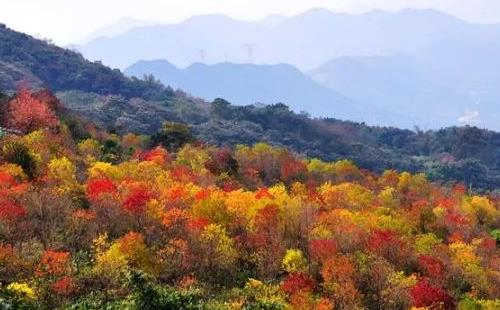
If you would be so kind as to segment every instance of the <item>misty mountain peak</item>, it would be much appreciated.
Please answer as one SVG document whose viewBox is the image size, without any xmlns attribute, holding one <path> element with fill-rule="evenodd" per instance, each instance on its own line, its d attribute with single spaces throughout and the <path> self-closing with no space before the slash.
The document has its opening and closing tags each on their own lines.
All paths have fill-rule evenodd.
<svg viewBox="0 0 500 310">
<path fill-rule="evenodd" d="M 225 15 L 221 14 L 208 14 L 206 15 L 197 15 L 189 18 L 185 20 L 178 25 L 182 26 L 199 27 L 204 27 L 217 28 L 230 26 L 236 24 L 247 23 L 251 24 L 249 22 L 241 21 Z"/>
</svg>

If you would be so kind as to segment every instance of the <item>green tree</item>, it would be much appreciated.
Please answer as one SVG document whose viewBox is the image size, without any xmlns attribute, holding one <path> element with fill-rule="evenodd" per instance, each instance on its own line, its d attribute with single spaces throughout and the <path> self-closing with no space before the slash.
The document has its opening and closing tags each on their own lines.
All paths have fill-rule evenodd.
<svg viewBox="0 0 500 310">
<path fill-rule="evenodd" d="M 213 116 L 220 118 L 227 119 L 231 118 L 232 114 L 231 105 L 228 101 L 225 100 L 220 98 L 216 98 L 211 104 L 211 109 L 210 111 Z"/>
<path fill-rule="evenodd" d="M 29 149 L 24 145 L 18 142 L 13 141 L 7 143 L 3 146 L 2 153 L 3 160 L 9 163 L 16 164 L 21 167 L 26 174 L 31 179 L 35 177 L 37 172 L 37 167 L 36 162 L 34 158 L 30 153 Z"/>
<path fill-rule="evenodd" d="M 165 122 L 162 127 L 152 138 L 153 144 L 160 144 L 166 148 L 170 151 L 175 150 L 181 147 L 187 143 L 193 142 L 194 138 L 192 135 L 188 126 L 184 124 L 173 122 Z"/>
</svg>

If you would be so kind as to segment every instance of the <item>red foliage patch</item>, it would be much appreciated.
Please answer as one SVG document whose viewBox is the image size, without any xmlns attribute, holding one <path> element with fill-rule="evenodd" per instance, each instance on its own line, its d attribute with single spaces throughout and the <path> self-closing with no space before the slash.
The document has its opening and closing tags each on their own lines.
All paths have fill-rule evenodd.
<svg viewBox="0 0 500 310">
<path fill-rule="evenodd" d="M 461 227 L 465 227 L 469 225 L 470 224 L 470 220 L 460 214 L 456 212 L 448 212 L 445 217 L 446 224 L 451 227 L 457 229 Z"/>
<path fill-rule="evenodd" d="M 239 184 L 233 181 L 227 181 L 229 182 L 225 182 L 222 186 L 223 191 L 227 193 L 230 192 L 235 191 L 241 188 Z"/>
<path fill-rule="evenodd" d="M 353 277 L 356 271 L 355 267 L 351 259 L 347 257 L 343 256 L 336 257 L 330 258 L 324 262 L 321 270 L 321 274 L 325 282 L 334 282 L 345 283 L 353 280 Z"/>
<path fill-rule="evenodd" d="M 58 295 L 67 296 L 71 294 L 73 292 L 74 288 L 74 283 L 72 278 L 67 276 L 61 278 L 53 283 L 52 282 L 51 288 L 54 293 Z"/>
<path fill-rule="evenodd" d="M 278 206 L 274 204 L 270 204 L 259 210 L 258 210 L 257 214 L 255 218 L 255 227 L 257 232 L 263 233 L 273 231 L 279 226 L 279 214 L 280 210 Z"/>
<path fill-rule="evenodd" d="M 455 199 L 449 198 L 442 198 L 444 199 L 440 199 L 437 201 L 437 205 L 441 206 L 448 210 L 452 209 L 456 204 L 457 203 Z"/>
<path fill-rule="evenodd" d="M 26 133 L 42 128 L 55 128 L 59 124 L 54 112 L 48 104 L 36 98 L 32 95 L 31 91 L 26 88 L 21 88 L 14 99 L 9 102 L 6 113 L 5 119 L 5 123 L 7 127 L 16 129 Z"/>
<path fill-rule="evenodd" d="M 450 309 L 450 310 L 455 308 L 455 303 L 453 299 L 447 292 L 440 288 L 429 284 L 427 280 L 423 279 L 410 289 L 410 294 L 413 306 L 418 307 L 428 307 L 434 309 Z"/>
<path fill-rule="evenodd" d="M 497 246 L 496 240 L 490 237 L 484 237 L 481 242 L 479 246 L 481 250 L 488 251 L 494 251 L 496 248 L 496 244 Z"/>
<path fill-rule="evenodd" d="M 210 197 L 211 191 L 210 189 L 204 188 L 202 189 L 196 193 L 195 198 L 195 199 L 199 201 L 204 200 Z"/>
<path fill-rule="evenodd" d="M 285 159 L 281 166 L 280 172 L 281 176 L 281 180 L 286 182 L 297 181 L 303 178 L 307 175 L 307 167 L 303 162 L 292 157 Z"/>
<path fill-rule="evenodd" d="M 0 171 L 0 188 L 9 188 L 15 185 L 16 183 L 16 182 L 12 176 L 6 172 Z"/>
<path fill-rule="evenodd" d="M 262 248 L 268 245 L 268 239 L 265 235 L 256 233 L 252 233 L 254 234 L 249 234 L 247 237 L 247 241 L 250 246 L 254 248 Z"/>
<path fill-rule="evenodd" d="M 165 197 L 169 200 L 175 201 L 180 200 L 187 196 L 187 194 L 183 187 L 181 186 L 175 186 L 177 187 L 173 187 L 167 190 L 165 194 Z"/>
<path fill-rule="evenodd" d="M 33 97 L 43 102 L 53 111 L 58 111 L 64 109 L 59 100 L 50 90 L 46 89 L 42 89 L 32 94 Z"/>
<path fill-rule="evenodd" d="M 49 250 L 45 250 L 43 254 L 38 268 L 37 269 L 36 274 L 40 276 L 46 276 L 44 275 L 53 276 L 61 276 L 66 274 L 70 270 L 69 264 L 70 252 L 62 252 Z"/>
<path fill-rule="evenodd" d="M 461 242 L 465 242 L 464 238 L 460 232 L 452 232 L 447 238 L 448 243 Z"/>
<path fill-rule="evenodd" d="M 309 275 L 302 273 L 292 273 L 287 276 L 284 280 L 281 286 L 283 291 L 289 294 L 293 294 L 300 291 L 312 291 L 315 286 L 315 282 Z"/>
<path fill-rule="evenodd" d="M 0 199 L 0 219 L 8 221 L 12 221 L 23 217 L 27 215 L 27 212 L 25 208 L 19 205 L 8 199 L 3 198 L 5 199 Z"/>
<path fill-rule="evenodd" d="M 374 230 L 368 240 L 368 248 L 371 252 L 376 254 L 385 258 L 392 263 L 401 263 L 405 261 L 408 249 L 407 245 L 394 231 L 388 230 Z"/>
<path fill-rule="evenodd" d="M 147 203 L 151 198 L 151 194 L 147 190 L 143 189 L 134 189 L 130 193 L 125 200 L 123 204 L 123 208 L 127 211 L 133 214 L 141 214 L 145 212 Z"/>
<path fill-rule="evenodd" d="M 142 161 L 149 161 L 154 162 L 160 165 L 165 165 L 168 161 L 168 153 L 164 148 L 160 147 L 157 147 L 151 150 L 145 151 L 139 154 L 138 158 Z"/>
<path fill-rule="evenodd" d="M 421 199 L 414 201 L 412 204 L 412 209 L 415 210 L 415 211 L 424 209 L 429 207 L 430 202 L 426 200 L 422 199 Z"/>
<path fill-rule="evenodd" d="M 114 194 L 117 192 L 117 188 L 113 181 L 107 178 L 102 178 L 98 179 L 94 179 L 89 181 L 87 185 L 87 193 L 88 197 L 92 200 L 94 200 L 98 199 L 101 195 L 108 194 Z"/>
<path fill-rule="evenodd" d="M 319 239 L 321 240 L 314 240 L 310 241 L 309 246 L 309 252 L 313 260 L 320 261 L 320 262 L 325 260 L 329 258 L 337 252 L 337 243 L 333 240 Z"/>
<path fill-rule="evenodd" d="M 438 279 L 441 278 L 444 274 L 444 264 L 438 259 L 432 256 L 428 255 L 420 255 L 417 260 L 420 268 L 425 276 Z"/>
<path fill-rule="evenodd" d="M 391 243 L 395 241 L 397 238 L 396 234 L 392 231 L 388 230 L 375 230 L 371 235 L 369 240 L 368 242 L 368 246 L 371 251 L 378 252 L 382 248 L 384 248 L 391 245 Z"/>
<path fill-rule="evenodd" d="M 202 218 L 195 218 L 193 219 L 189 219 L 187 223 L 187 227 L 190 232 L 194 233 L 198 233 L 202 231 L 206 226 L 210 224 L 210 221 L 206 219 Z"/>
<path fill-rule="evenodd" d="M 456 184 L 453 188 L 453 194 L 457 196 L 463 196 L 467 191 L 467 187 L 463 184 Z"/>
<path fill-rule="evenodd" d="M 261 188 L 256 192 L 255 197 L 256 199 L 260 199 L 267 198 L 271 199 L 273 198 L 271 194 L 270 194 L 268 189 L 264 187 L 265 188 Z"/>
</svg>

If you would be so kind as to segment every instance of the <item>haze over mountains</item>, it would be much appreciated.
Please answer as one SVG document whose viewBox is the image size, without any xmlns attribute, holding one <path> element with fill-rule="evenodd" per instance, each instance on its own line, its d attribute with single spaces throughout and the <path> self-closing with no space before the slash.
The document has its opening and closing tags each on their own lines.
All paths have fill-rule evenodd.
<svg viewBox="0 0 500 310">
<path fill-rule="evenodd" d="M 322 9 L 314 9 L 293 17 L 274 15 L 254 22 L 240 21 L 221 15 L 195 16 L 178 24 L 141 26 L 132 28 L 119 34 L 97 38 L 78 48 L 85 57 L 124 70 L 130 75 L 141 77 L 145 74 L 152 74 L 164 83 L 204 98 L 223 97 L 236 104 L 285 102 L 297 112 L 305 111 L 315 116 L 346 118 L 376 124 L 411 128 L 415 125 L 426 128 L 469 124 L 499 130 L 500 76 L 500 47 L 500 25 L 473 24 L 444 13 L 433 10 L 406 9 L 398 12 L 374 11 L 358 15 L 341 14 Z"/>
<path fill-rule="evenodd" d="M 211 64 L 228 61 L 238 63 L 251 61 L 265 64 L 288 63 L 302 70 L 309 70 L 331 59 L 343 56 L 389 55 L 402 52 L 418 55 L 421 50 L 436 42 L 444 40 L 471 43 L 497 42 L 500 37 L 500 26 L 468 23 L 452 16 L 433 10 L 406 9 L 395 13 L 380 11 L 373 11 L 359 15 L 340 14 L 323 9 L 314 9 L 294 17 L 286 18 L 276 16 L 256 22 L 239 21 L 222 15 L 195 16 L 177 24 L 136 27 L 122 34 L 107 38 L 98 38 L 78 48 L 90 60 L 102 60 L 105 64 L 122 69 L 139 60 L 165 59 L 179 67 L 185 67 L 195 62 L 202 61 Z M 247 44 L 253 45 L 252 58 L 248 54 Z M 204 57 L 199 51 L 204 50 Z"/>
<path fill-rule="evenodd" d="M 113 23 L 107 26 L 97 30 L 91 33 L 81 40 L 82 45 L 97 38 L 106 37 L 110 37 L 119 35 L 124 33 L 134 28 L 139 27 L 151 26 L 157 24 L 156 22 L 152 21 L 142 20 L 129 17 L 124 17 Z"/>
<path fill-rule="evenodd" d="M 327 115 L 334 115 L 339 118 L 372 123 L 381 123 L 390 124 L 395 126 L 402 123 L 393 121 L 398 116 L 389 110 L 385 110 L 373 105 L 350 99 L 316 82 L 293 66 L 287 64 L 271 65 L 262 65 L 223 63 L 212 65 L 196 63 L 184 69 L 179 69 L 165 60 L 158 60 L 154 61 L 141 61 L 124 70 L 126 75 L 140 77 L 151 74 L 167 85 L 183 90 L 194 96 L 206 99 L 211 101 L 218 97 L 223 98 L 237 105 L 248 105 L 256 103 L 271 104 L 280 102 L 285 103 L 293 110 L 297 112 L 305 111 L 315 117 Z"/>
<path fill-rule="evenodd" d="M 461 118 L 469 111 L 475 111 L 476 107 L 467 95 L 452 87 L 431 79 L 429 75 L 421 71 L 421 67 L 413 59 L 402 56 L 362 56 L 358 57 L 342 57 L 330 61 L 309 72 L 315 80 L 333 90 L 341 93 L 350 98 L 363 102 L 370 102 L 390 111 L 404 115 L 411 116 L 414 125 L 419 125 L 427 128 L 441 125 L 459 123 Z M 469 119 L 468 124 L 474 124 L 479 119 Z M 402 125 L 402 120 L 398 123 Z"/>
</svg>

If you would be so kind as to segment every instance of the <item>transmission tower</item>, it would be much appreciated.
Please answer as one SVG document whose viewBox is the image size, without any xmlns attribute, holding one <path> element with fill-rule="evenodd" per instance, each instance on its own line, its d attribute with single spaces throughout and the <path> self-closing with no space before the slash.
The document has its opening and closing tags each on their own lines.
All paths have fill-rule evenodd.
<svg viewBox="0 0 500 310">
<path fill-rule="evenodd" d="M 243 46 L 247 51 L 248 61 L 249 63 L 253 63 L 254 61 L 254 57 L 253 59 L 254 54 L 254 50 L 256 46 L 256 44 L 254 43 L 245 43 L 247 44 L 243 44 Z"/>
</svg>

